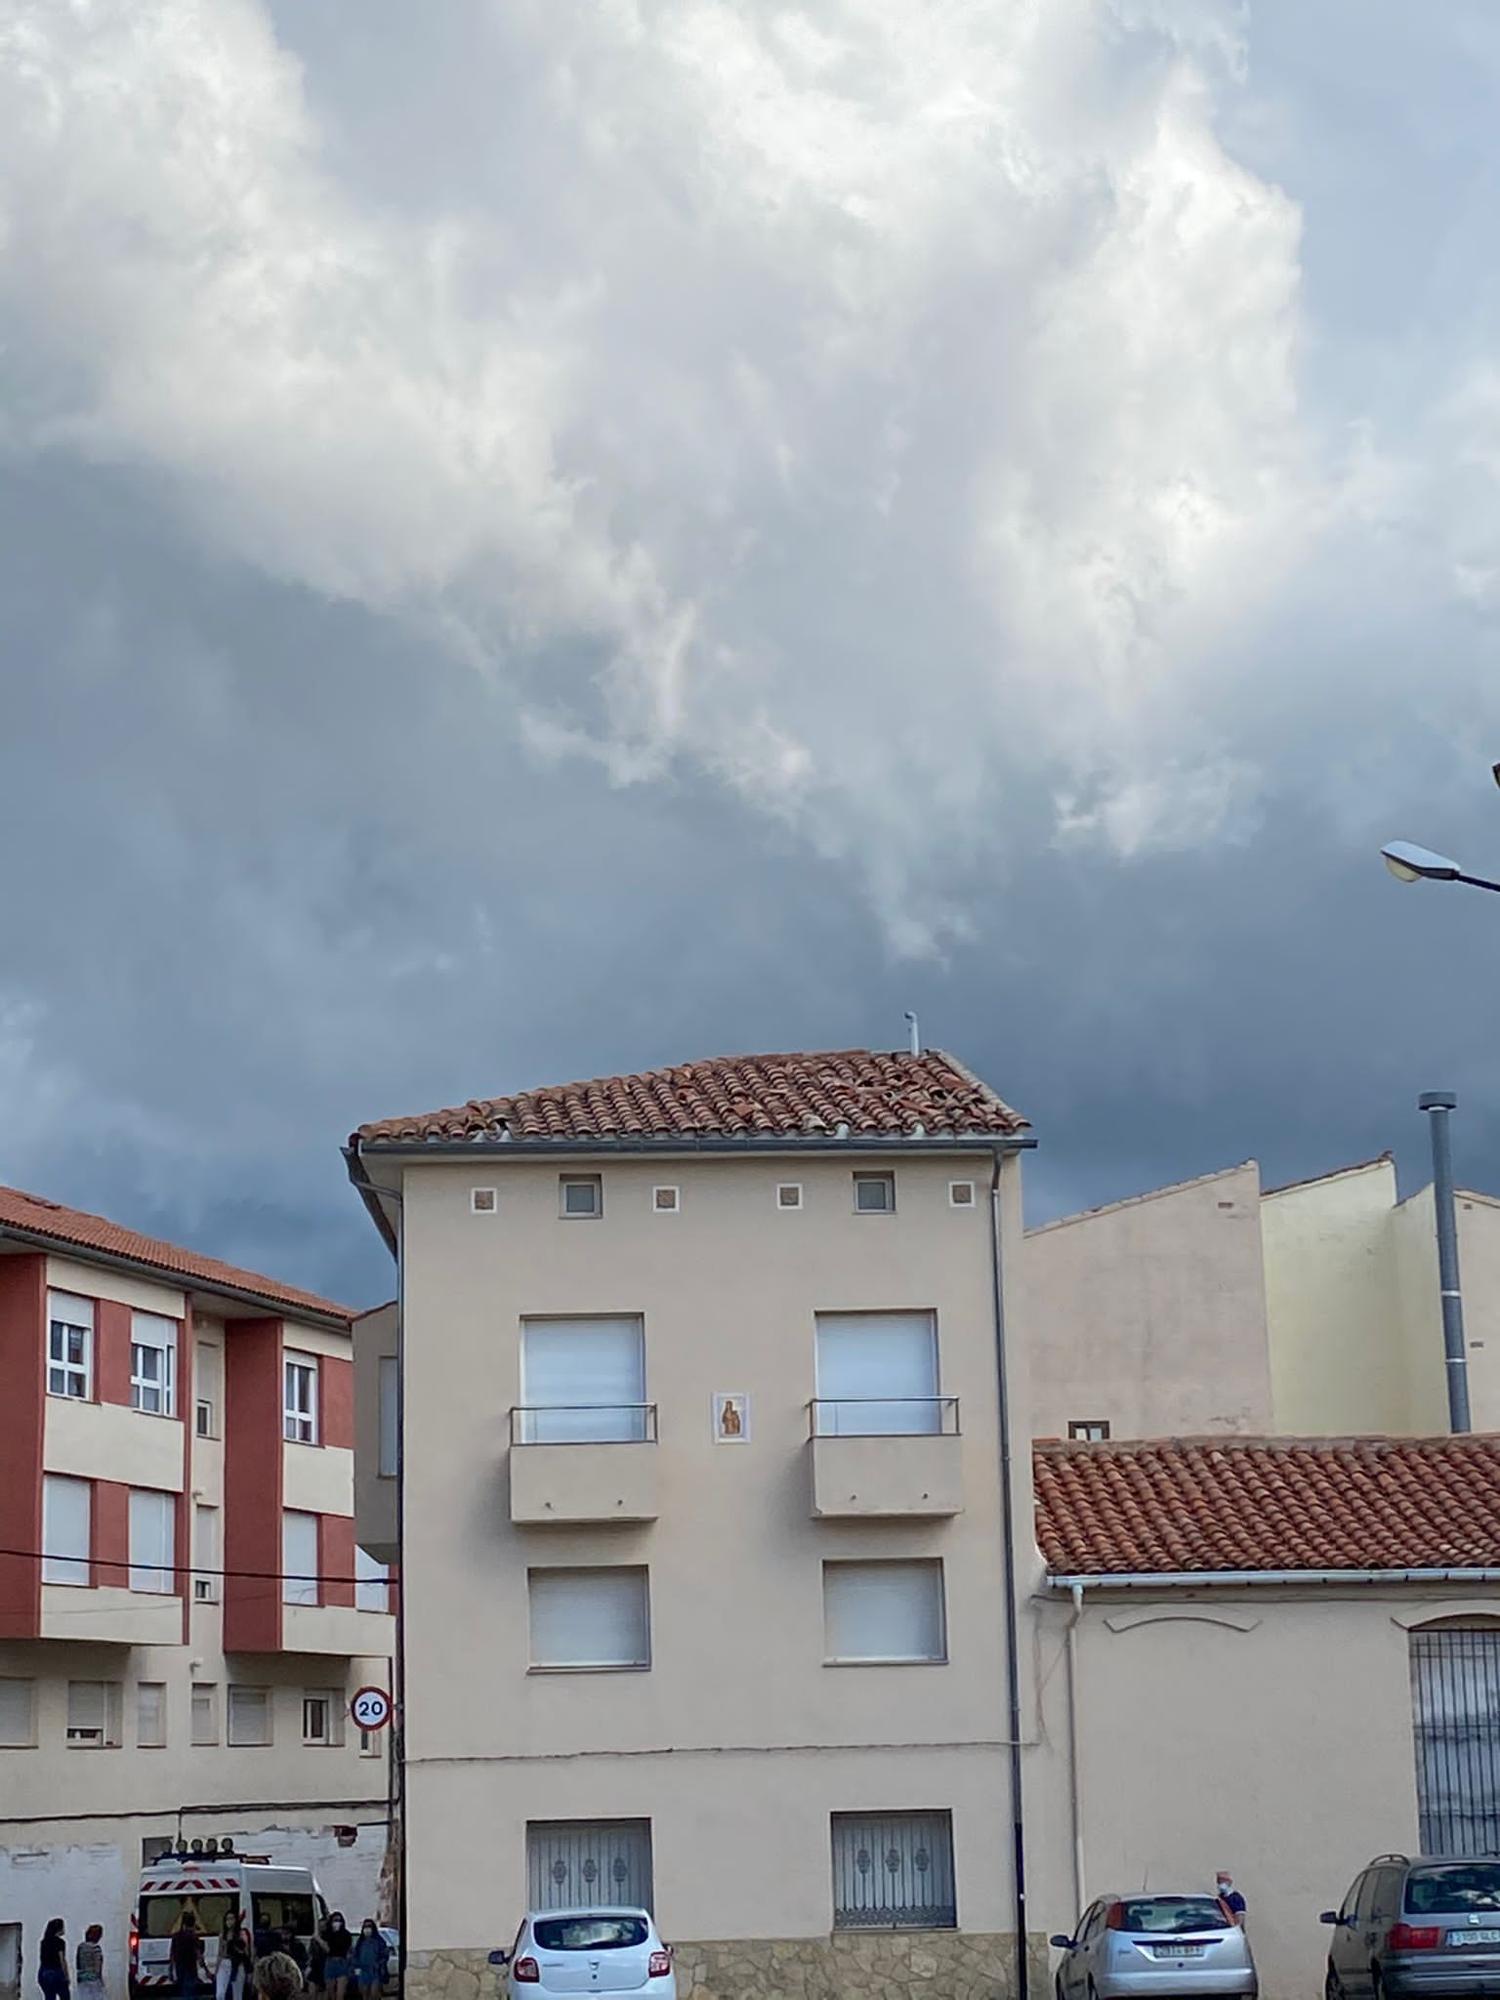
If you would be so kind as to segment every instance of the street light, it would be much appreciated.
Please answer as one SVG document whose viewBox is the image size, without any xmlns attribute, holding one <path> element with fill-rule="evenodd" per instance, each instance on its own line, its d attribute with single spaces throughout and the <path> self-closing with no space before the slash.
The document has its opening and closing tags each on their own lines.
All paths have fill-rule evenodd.
<svg viewBox="0 0 1500 2000">
<path fill-rule="evenodd" d="M 1397 840 L 1386 843 L 1380 852 L 1389 872 L 1402 883 L 1414 883 L 1421 880 L 1453 881 L 1500 893 L 1500 883 L 1466 873 L 1453 860 L 1413 843 Z"/>
</svg>

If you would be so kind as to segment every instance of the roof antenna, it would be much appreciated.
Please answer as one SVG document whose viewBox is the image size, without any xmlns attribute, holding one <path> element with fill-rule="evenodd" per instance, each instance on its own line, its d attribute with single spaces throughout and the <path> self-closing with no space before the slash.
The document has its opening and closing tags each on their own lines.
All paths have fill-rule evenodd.
<svg viewBox="0 0 1500 2000">
<path fill-rule="evenodd" d="M 917 1014 L 910 1010 L 906 1010 L 904 1016 L 909 1025 L 910 1053 L 913 1057 L 921 1057 L 922 1051 L 919 1022 Z"/>
</svg>

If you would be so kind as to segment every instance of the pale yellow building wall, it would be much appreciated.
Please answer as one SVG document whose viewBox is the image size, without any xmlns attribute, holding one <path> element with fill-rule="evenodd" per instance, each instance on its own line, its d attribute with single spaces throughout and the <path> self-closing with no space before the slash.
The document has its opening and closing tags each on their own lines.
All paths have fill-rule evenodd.
<svg viewBox="0 0 1500 2000">
<path fill-rule="evenodd" d="M 412 1166 L 404 1173 L 407 1658 L 410 1837 L 409 1942 L 415 1951 L 494 1944 L 525 1905 L 525 1822 L 574 1816 L 640 1816 L 652 1819 L 658 1920 L 676 1938 L 818 1936 L 831 1926 L 829 1814 L 840 1809 L 952 1807 L 961 1926 L 978 1931 L 1010 1930 L 996 1399 L 987 1158 L 897 1160 L 897 1213 L 854 1215 L 849 1160 L 608 1161 L 601 1220 L 560 1220 L 557 1162 Z M 653 1525 L 521 1529 L 510 1524 L 505 1466 L 523 1315 L 639 1312 L 646 1320 L 647 1396 L 660 1407 L 660 1517 Z M 808 1438 L 816 1311 L 929 1307 L 938 1313 L 942 1392 L 960 1397 L 965 1511 L 952 1520 L 818 1522 L 811 1515 Z M 825 1668 L 820 1570 L 824 1558 L 942 1556 L 945 1560 L 949 1664 L 915 1667 Z M 648 1673 L 528 1673 L 527 1566 L 562 1563 L 647 1563 L 650 1571 L 653 1658 Z M 1030 1525 L 1029 1416 L 1023 1357 L 1013 1383 L 1022 1597 L 1040 1580 Z M 715 1445 L 710 1412 L 716 1391 L 749 1397 L 751 1442 Z M 653 1214 L 651 1188 L 665 1181 L 681 1187 L 680 1213 Z M 470 1213 L 473 1184 L 500 1185 L 497 1214 Z M 1008 1229 L 1019 1223 L 1019 1166 L 1004 1175 Z M 778 1211 L 776 1183 L 801 1181 L 803 1208 Z M 974 1181 L 974 1207 L 950 1206 L 948 1181 Z M 1021 1303 L 1007 1273 L 1011 1319 Z"/>
<path fill-rule="evenodd" d="M 1410 1396 L 1396 1259 L 1396 1178 L 1393 1162 L 1384 1159 L 1264 1195 L 1261 1210 L 1275 1432 L 1291 1435 L 1410 1432 Z"/>
<path fill-rule="evenodd" d="M 1449 1423 L 1435 1225 L 1433 1189 L 1430 1184 L 1395 1208 L 1391 1224 L 1395 1253 L 1395 1291 L 1399 1301 L 1399 1348 L 1405 1383 L 1406 1405 L 1402 1430 L 1412 1435 L 1437 1435 L 1448 1431 Z"/>
<path fill-rule="evenodd" d="M 1250 1163 L 1029 1230 L 1023 1239 L 1024 1341 L 1032 1389 L 1034 1434 L 1066 1437 L 1070 1420 L 1107 1419 L 1114 1438 L 1270 1430 L 1272 1405 L 1260 1232 L 1258 1167 Z"/>
<path fill-rule="evenodd" d="M 1475 1431 L 1500 1431 L 1500 1200 L 1462 1189 L 1456 1197 L 1457 1228 L 1472 1420 Z"/>
<path fill-rule="evenodd" d="M 1084 1902 L 1102 1893 L 1211 1889 L 1216 1868 L 1229 1868 L 1249 1905 L 1249 1926 L 1266 2000 L 1300 2000 L 1321 1990 L 1327 1934 L 1317 1921 L 1373 1856 L 1385 1851 L 1417 1852 L 1418 1823 L 1408 1647 L 1410 1623 L 1447 1614 L 1500 1616 L 1500 1597 L 1481 1599 L 1455 1591 L 1278 1592 L 1263 1589 L 1131 1596 L 1091 1593 L 1077 1634 Z M 1062 1657 L 1067 1598 L 1039 1611 L 1046 1676 L 1040 1725 L 1054 1749 L 1052 1763 L 1065 1790 L 1069 1684 Z M 1053 1850 L 1051 1865 L 1038 1868 L 1039 1917 L 1049 1930 L 1070 1931 L 1077 1901 L 1072 1874 Z"/>
</svg>

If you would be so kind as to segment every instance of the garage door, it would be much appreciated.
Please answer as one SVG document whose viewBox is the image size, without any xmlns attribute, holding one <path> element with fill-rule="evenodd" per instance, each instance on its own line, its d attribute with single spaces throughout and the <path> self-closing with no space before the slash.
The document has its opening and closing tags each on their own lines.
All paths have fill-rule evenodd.
<svg viewBox="0 0 1500 2000">
<path fill-rule="evenodd" d="M 650 1821 L 643 1819 L 620 1820 L 532 1822 L 527 1826 L 529 1907 L 543 1910 L 597 1903 L 653 1908 Z"/>
</svg>

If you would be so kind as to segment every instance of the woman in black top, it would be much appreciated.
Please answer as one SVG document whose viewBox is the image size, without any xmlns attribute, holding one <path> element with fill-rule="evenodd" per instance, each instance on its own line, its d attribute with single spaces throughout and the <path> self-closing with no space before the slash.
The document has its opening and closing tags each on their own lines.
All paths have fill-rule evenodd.
<svg viewBox="0 0 1500 2000">
<path fill-rule="evenodd" d="M 70 2000 L 70 1983 L 64 1921 L 60 1916 L 48 1921 L 40 1946 L 38 1983 L 46 2000 Z"/>
</svg>

